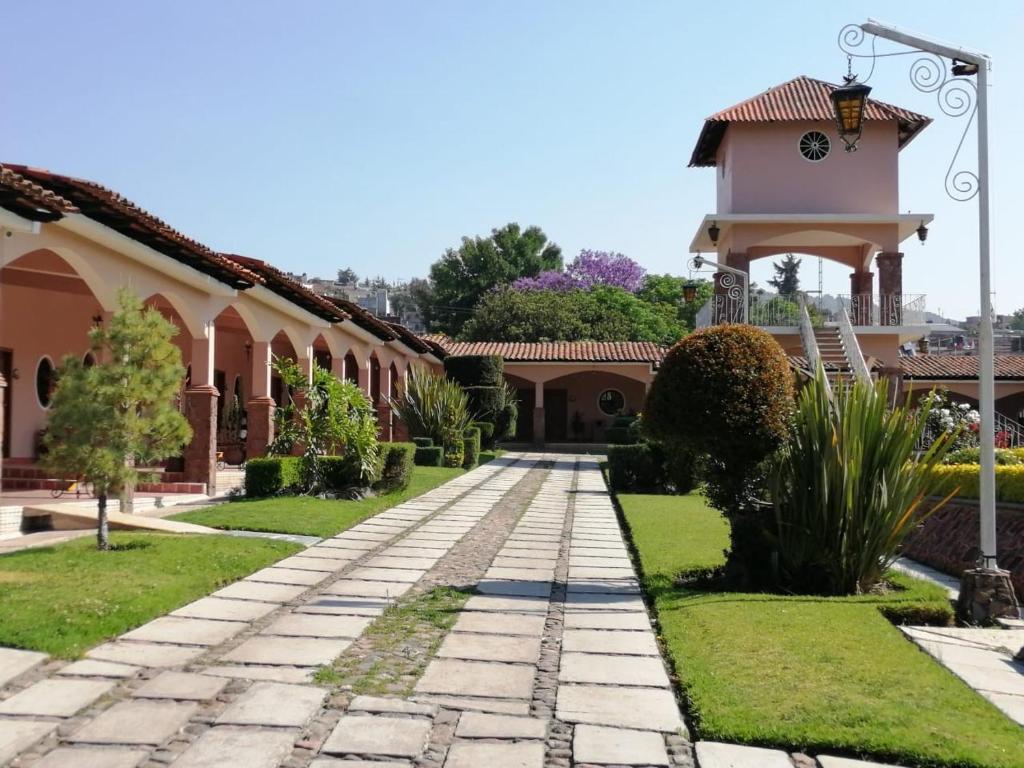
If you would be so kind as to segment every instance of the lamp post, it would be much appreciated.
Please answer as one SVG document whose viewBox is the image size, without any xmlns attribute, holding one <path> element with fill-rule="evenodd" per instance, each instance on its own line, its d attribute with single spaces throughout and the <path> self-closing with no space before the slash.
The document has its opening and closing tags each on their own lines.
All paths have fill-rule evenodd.
<svg viewBox="0 0 1024 768">
<path fill-rule="evenodd" d="M 988 129 L 988 71 L 992 61 L 986 55 L 947 45 L 901 31 L 870 19 L 866 23 L 845 28 L 840 34 L 840 46 L 848 55 L 871 57 L 873 69 L 876 53 L 861 54 L 849 49 L 861 43 L 865 33 L 912 48 L 907 53 L 921 52 L 939 58 L 938 64 L 929 57 L 917 60 L 911 68 L 911 81 L 919 90 L 937 93 L 940 108 L 947 114 L 956 117 L 967 114 L 971 106 L 969 86 L 975 90 L 975 106 L 978 122 L 978 147 L 977 172 L 962 170 L 954 172 L 956 153 L 946 175 L 946 191 L 955 200 L 966 201 L 977 195 L 979 202 L 979 266 L 981 314 L 979 331 L 980 479 L 980 554 L 978 568 L 964 573 L 958 612 L 961 618 L 977 621 L 1019 614 L 1008 573 L 998 569 L 995 498 L 995 464 L 994 353 L 991 297 Z M 838 129 L 849 151 L 854 150 L 861 131 L 864 110 L 850 105 L 858 98 L 864 99 L 870 89 L 849 75 L 844 86 L 832 95 Z M 944 71 L 942 59 L 951 59 L 951 79 Z M 977 76 L 977 85 L 965 78 Z M 927 233 L 917 232 L 922 242 Z"/>
<path fill-rule="evenodd" d="M 740 278 L 742 284 L 737 284 L 735 280 L 721 279 L 727 290 L 726 297 L 735 300 L 742 298 L 742 315 L 738 322 L 745 323 L 749 322 L 749 275 L 744 271 L 712 261 L 699 254 L 690 261 L 690 269 L 699 270 L 706 265 L 712 267 L 718 272 Z"/>
</svg>

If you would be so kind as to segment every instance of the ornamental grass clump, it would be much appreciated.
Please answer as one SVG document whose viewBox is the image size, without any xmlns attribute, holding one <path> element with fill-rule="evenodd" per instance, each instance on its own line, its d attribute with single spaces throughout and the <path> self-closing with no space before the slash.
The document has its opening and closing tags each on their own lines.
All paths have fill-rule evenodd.
<svg viewBox="0 0 1024 768">
<path fill-rule="evenodd" d="M 406 383 L 397 396 L 388 400 L 394 414 L 405 424 L 411 437 L 430 437 L 434 444 L 444 448 L 445 457 L 451 456 L 449 466 L 461 466 L 463 459 L 463 445 L 464 433 L 471 423 L 473 418 L 466 393 L 456 382 L 439 375 L 412 368 Z"/>
<path fill-rule="evenodd" d="M 797 592 L 836 595 L 868 592 L 880 582 L 907 534 L 923 519 L 946 503 L 953 493 L 933 505 L 924 501 L 941 485 L 937 471 L 959 432 L 943 432 L 919 456 L 915 449 L 926 430 L 933 403 L 930 397 L 915 411 L 905 405 L 889 409 L 884 383 L 856 382 L 848 388 L 839 388 L 831 399 L 823 370 L 820 366 L 814 379 L 800 392 L 787 443 L 779 453 L 771 481 L 778 539 L 777 544 L 780 587 Z"/>
</svg>

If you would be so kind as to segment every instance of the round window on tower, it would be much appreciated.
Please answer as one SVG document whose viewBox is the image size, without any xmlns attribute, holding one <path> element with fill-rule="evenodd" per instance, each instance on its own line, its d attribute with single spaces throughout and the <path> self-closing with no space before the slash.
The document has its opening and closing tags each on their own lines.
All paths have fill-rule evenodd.
<svg viewBox="0 0 1024 768">
<path fill-rule="evenodd" d="M 811 162 L 819 162 L 827 157 L 830 151 L 831 143 L 828 137 L 823 133 L 819 131 L 810 131 L 803 134 L 799 141 L 799 150 L 802 156 L 807 160 Z"/>
</svg>

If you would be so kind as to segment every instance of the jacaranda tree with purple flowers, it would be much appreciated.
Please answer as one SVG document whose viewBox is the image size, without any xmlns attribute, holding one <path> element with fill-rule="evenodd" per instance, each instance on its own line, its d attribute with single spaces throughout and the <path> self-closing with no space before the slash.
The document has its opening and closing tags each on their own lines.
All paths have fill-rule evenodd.
<svg viewBox="0 0 1024 768">
<path fill-rule="evenodd" d="M 515 281 L 512 285 L 513 289 L 521 291 L 552 291 L 564 293 L 575 290 L 587 290 L 599 286 L 620 288 L 630 293 L 635 293 L 643 287 L 647 270 L 622 253 L 584 249 L 568 266 L 565 271 L 549 270 L 540 273 L 534 277 L 525 277 Z"/>
</svg>

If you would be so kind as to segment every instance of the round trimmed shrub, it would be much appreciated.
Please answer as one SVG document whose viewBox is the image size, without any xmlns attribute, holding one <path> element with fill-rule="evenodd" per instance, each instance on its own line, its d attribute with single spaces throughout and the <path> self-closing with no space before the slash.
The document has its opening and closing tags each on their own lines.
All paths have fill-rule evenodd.
<svg viewBox="0 0 1024 768">
<path fill-rule="evenodd" d="M 504 389 L 500 387 L 488 386 L 464 386 L 469 403 L 469 409 L 474 415 L 486 420 L 490 420 L 504 407 L 505 401 Z"/>
</svg>

